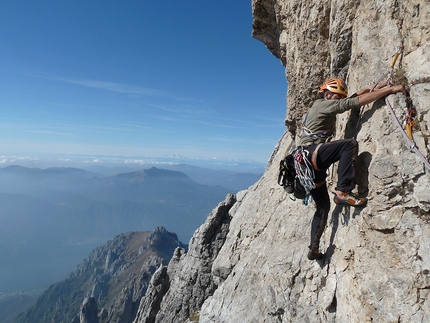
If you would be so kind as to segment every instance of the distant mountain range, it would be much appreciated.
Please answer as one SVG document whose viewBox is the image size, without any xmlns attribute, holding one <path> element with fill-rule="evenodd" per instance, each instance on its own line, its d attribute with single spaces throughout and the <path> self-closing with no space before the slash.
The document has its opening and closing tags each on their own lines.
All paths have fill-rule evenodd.
<svg viewBox="0 0 430 323">
<path fill-rule="evenodd" d="M 140 302 L 146 291 L 153 273 L 162 265 L 167 265 L 171 258 L 176 247 L 184 247 L 175 234 L 167 231 L 162 227 L 158 227 L 152 232 L 131 232 L 119 235 L 109 241 L 104 245 L 95 249 L 66 279 L 52 285 L 44 291 L 35 304 L 24 313 L 19 316 L 15 323 L 39 323 L 52 322 L 61 323 L 80 322 L 79 315 L 82 304 L 93 306 L 92 311 L 97 314 L 100 310 L 101 321 L 115 323 L 132 323 L 136 315 Z"/>
<path fill-rule="evenodd" d="M 222 172 L 243 173 L 263 173 L 267 163 L 248 159 L 216 158 L 207 158 L 199 157 L 193 158 L 177 155 L 171 155 L 160 157 L 130 156 L 111 156 L 89 155 L 48 155 L 40 154 L 38 155 L 2 156 L 1 162 L 4 167 L 17 164 L 31 168 L 36 167 L 40 168 L 61 167 L 71 167 L 89 170 L 102 170 L 102 173 L 106 175 L 105 171 L 112 175 L 121 172 L 129 172 L 140 169 L 147 169 L 153 167 L 165 169 L 178 170 L 175 167 L 179 165 L 188 165 L 205 170 L 211 169 Z"/>
<path fill-rule="evenodd" d="M 186 164 L 164 164 L 161 166 L 157 166 L 157 167 L 168 170 L 178 171 L 183 173 L 190 177 L 195 182 L 201 184 L 213 186 L 219 185 L 235 192 L 245 189 L 256 182 L 261 176 L 264 169 L 250 171 L 245 172 L 241 172 L 229 170 L 211 169 L 194 166 Z M 99 165 L 95 165 L 85 169 L 93 172 L 107 176 L 116 175 L 114 174 L 129 172 L 138 170 L 137 164 L 133 166 L 109 167 Z M 154 167 L 148 164 L 146 168 L 151 168 Z"/>
<path fill-rule="evenodd" d="M 101 245 L 118 234 L 133 231 L 147 231 L 159 226 L 163 226 L 176 233 L 180 240 L 187 243 L 193 233 L 211 211 L 231 190 L 218 185 L 214 186 L 197 183 L 183 172 L 153 168 L 106 176 L 99 173 L 73 168 L 51 168 L 45 169 L 10 166 L 0 169 L 0 264 L 0 292 L 43 287 L 61 279 L 69 272 L 94 248 Z M 184 170 L 186 169 L 202 182 L 218 178 L 218 184 L 222 176 L 220 172 L 207 171 L 205 178 L 204 170 L 183 165 Z M 254 174 L 247 179 L 242 178 L 242 190 L 253 184 L 257 175 Z M 227 182 L 246 175 L 227 172 L 222 174 Z"/>
</svg>

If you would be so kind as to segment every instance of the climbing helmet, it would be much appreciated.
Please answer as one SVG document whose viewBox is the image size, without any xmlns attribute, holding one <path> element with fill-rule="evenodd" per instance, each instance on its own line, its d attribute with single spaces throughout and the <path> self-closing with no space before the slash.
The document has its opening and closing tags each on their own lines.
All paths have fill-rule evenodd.
<svg viewBox="0 0 430 323">
<path fill-rule="evenodd" d="M 348 93 L 348 91 L 346 83 L 342 80 L 338 78 L 328 78 L 323 84 L 320 89 L 321 90 L 327 90 L 333 93 L 335 93 L 345 96 L 343 97 L 347 97 Z"/>
</svg>

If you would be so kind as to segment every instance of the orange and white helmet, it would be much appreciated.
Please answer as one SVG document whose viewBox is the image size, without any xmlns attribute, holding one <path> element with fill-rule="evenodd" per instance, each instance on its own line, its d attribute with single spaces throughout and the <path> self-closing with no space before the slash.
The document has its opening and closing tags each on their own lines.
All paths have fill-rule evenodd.
<svg viewBox="0 0 430 323">
<path fill-rule="evenodd" d="M 348 91 L 346 83 L 342 80 L 338 78 L 328 78 L 323 84 L 320 89 L 321 90 L 327 90 L 333 93 L 335 93 L 345 96 L 343 97 L 347 97 L 348 93 Z"/>
</svg>

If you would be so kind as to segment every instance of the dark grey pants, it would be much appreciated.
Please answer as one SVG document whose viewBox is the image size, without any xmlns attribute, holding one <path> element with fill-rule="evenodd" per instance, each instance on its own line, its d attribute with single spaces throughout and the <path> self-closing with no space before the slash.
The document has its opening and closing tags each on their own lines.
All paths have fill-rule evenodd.
<svg viewBox="0 0 430 323">
<path fill-rule="evenodd" d="M 322 144 L 318 151 L 316 160 L 319 171 L 315 170 L 315 183 L 323 182 L 327 176 L 327 169 L 334 163 L 339 161 L 338 170 L 338 182 L 335 189 L 344 192 L 349 192 L 355 188 L 355 162 L 358 152 L 358 142 L 354 139 L 345 139 Z M 325 229 L 330 208 L 330 196 L 329 198 L 326 183 L 310 191 L 310 193 L 316 204 L 316 211 L 312 220 L 310 249 L 314 250 L 318 250 L 321 237 Z M 309 152 L 309 159 L 314 151 L 318 145 L 314 145 L 307 148 Z"/>
</svg>

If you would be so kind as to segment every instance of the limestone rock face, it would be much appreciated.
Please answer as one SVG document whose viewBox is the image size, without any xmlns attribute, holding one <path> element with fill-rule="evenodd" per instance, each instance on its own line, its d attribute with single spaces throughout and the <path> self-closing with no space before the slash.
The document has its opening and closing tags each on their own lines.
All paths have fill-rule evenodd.
<svg viewBox="0 0 430 323">
<path fill-rule="evenodd" d="M 204 301 L 212 295 L 217 286 L 211 271 L 212 265 L 225 241 L 231 218 L 230 211 L 237 199 L 233 194 L 229 194 L 208 217 L 206 221 L 194 234 L 189 244 L 188 253 L 182 248 L 177 248 L 168 266 L 159 268 L 152 278 L 145 297 L 141 302 L 135 323 L 167 323 L 182 322 L 198 318 L 198 313 Z"/>
<path fill-rule="evenodd" d="M 199 322 L 425 322 L 430 321 L 430 302 L 428 298 L 430 286 L 430 175 L 418 157 L 408 149 L 384 102 L 378 102 L 361 110 L 343 114 L 338 119 L 337 138 L 357 136 L 360 145 L 358 189 L 369 197 L 369 204 L 364 210 L 332 205 L 327 228 L 323 236 L 321 248 L 328 256 L 322 263 L 308 261 L 306 256 L 314 205 L 305 206 L 299 201 L 292 201 L 276 183 L 280 161 L 294 145 L 294 135 L 302 117 L 318 94 L 319 86 L 326 77 L 337 76 L 346 79 L 351 93 L 376 81 L 389 70 L 396 47 L 404 45 L 404 53 L 394 68 L 407 80 L 414 104 L 418 112 L 414 135 L 417 144 L 425 156 L 429 154 L 430 64 L 430 1 L 403 1 L 297 1 L 253 0 L 253 36 L 265 43 L 270 51 L 284 63 L 289 87 L 287 100 L 286 131 L 275 148 L 262 178 L 237 201 L 226 240 L 212 267 L 212 272 L 219 285 L 213 296 L 204 301 Z M 389 98 L 399 119 L 404 120 L 407 110 L 401 94 Z M 336 168 L 328 178 L 336 184 Z"/>
<path fill-rule="evenodd" d="M 96 300 L 92 297 L 87 297 L 83 302 L 79 316 L 80 320 L 81 323 L 99 323 L 98 316 L 98 308 Z"/>
<path fill-rule="evenodd" d="M 282 0 L 253 0 L 253 36 L 265 43 L 270 52 L 278 57 L 285 66 L 288 85 L 286 124 L 287 128 L 275 148 L 262 177 L 246 191 L 240 192 L 228 213 L 231 218 L 227 234 L 218 236 L 223 239 L 221 249 L 209 250 L 215 246 L 197 239 L 187 255 L 178 249 L 168 268 L 170 288 L 160 305 L 159 320 L 138 320 L 134 322 L 188 322 L 215 323 L 246 322 L 301 323 L 430 322 L 430 175 L 419 158 L 407 146 L 384 101 L 338 116 L 336 139 L 356 137 L 360 144 L 357 179 L 358 191 L 369 198 L 368 207 L 359 209 L 332 205 L 326 230 L 321 241 L 321 250 L 327 254 L 324 262 L 309 261 L 306 256 L 310 238 L 310 226 L 315 208 L 312 203 L 305 207 L 300 200 L 293 201 L 277 183 L 279 163 L 294 146 L 295 136 L 302 117 L 318 94 L 319 87 L 327 77 L 334 76 L 346 79 L 351 93 L 375 82 L 389 70 L 397 47 L 404 46 L 404 50 L 396 65 L 393 80 L 407 83 L 417 112 L 414 139 L 424 155 L 429 155 L 430 91 L 430 0 L 395 1 L 351 0 L 298 1 Z M 402 123 L 407 112 L 404 98 L 399 94 L 388 98 Z M 337 179 L 335 166 L 328 177 L 329 191 L 333 191 Z M 195 279 L 201 271 L 205 273 L 204 283 Z M 206 285 L 211 293 L 202 293 Z M 210 215 L 206 227 L 212 221 Z"/>
<path fill-rule="evenodd" d="M 168 263 L 174 250 L 178 247 L 185 247 L 178 239 L 176 234 L 168 231 L 163 227 L 158 227 L 152 232 L 128 232 L 115 237 L 104 245 L 93 250 L 87 258 L 64 280 L 50 286 L 38 299 L 35 305 L 30 308 L 16 319 L 16 323 L 35 323 L 44 322 L 67 323 L 88 323 L 92 322 L 105 323 L 131 323 L 135 319 L 140 302 L 145 295 L 153 275 L 159 267 Z"/>
</svg>

